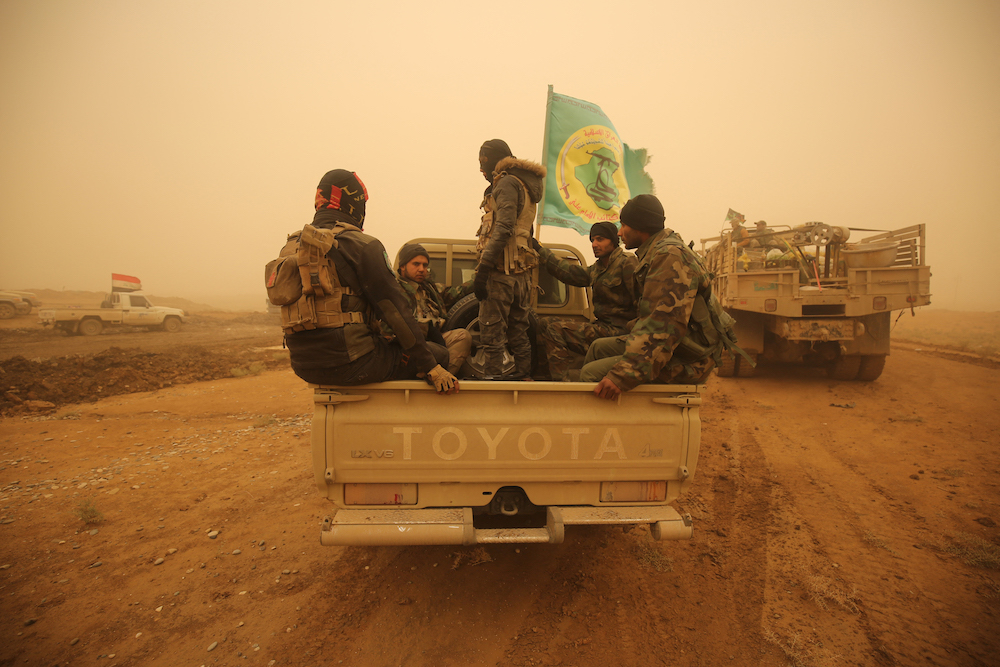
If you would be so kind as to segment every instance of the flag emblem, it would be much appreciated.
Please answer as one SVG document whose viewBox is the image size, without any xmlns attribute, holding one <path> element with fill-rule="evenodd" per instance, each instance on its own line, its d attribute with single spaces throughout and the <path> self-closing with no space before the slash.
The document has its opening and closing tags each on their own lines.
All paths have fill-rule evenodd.
<svg viewBox="0 0 1000 667">
<path fill-rule="evenodd" d="M 652 181 L 644 169 L 649 159 L 644 149 L 632 149 L 622 142 L 610 119 L 595 104 L 554 93 L 550 87 L 547 107 L 545 156 L 548 175 L 539 224 L 571 228 L 586 235 L 594 223 L 608 221 L 617 223 L 622 206 L 634 195 L 653 192 Z"/>
</svg>

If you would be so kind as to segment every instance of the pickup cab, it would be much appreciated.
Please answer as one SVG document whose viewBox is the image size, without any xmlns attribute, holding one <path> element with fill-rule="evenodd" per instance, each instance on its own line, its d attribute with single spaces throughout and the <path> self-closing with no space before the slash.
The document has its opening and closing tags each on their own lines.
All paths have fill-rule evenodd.
<svg viewBox="0 0 1000 667">
<path fill-rule="evenodd" d="M 592 383 L 480 381 L 462 380 L 459 394 L 442 397 L 422 381 L 397 381 L 350 387 L 314 385 L 314 413 L 311 439 L 314 479 L 320 493 L 334 505 L 336 512 L 324 520 L 320 534 L 322 545 L 380 545 L 518 543 L 562 543 L 567 525 L 649 525 L 654 539 L 688 539 L 693 531 L 691 518 L 669 505 L 688 489 L 695 473 L 700 441 L 700 386 L 645 384 L 623 394 L 617 402 L 595 398 Z"/>
<path fill-rule="evenodd" d="M 43 325 L 51 325 L 72 334 L 99 335 L 106 327 L 123 326 L 135 326 L 161 329 L 168 332 L 178 332 L 187 318 L 187 312 L 176 308 L 154 306 L 142 292 L 113 292 L 108 294 L 99 308 L 72 307 L 43 309 L 39 311 L 39 317 Z"/>
</svg>

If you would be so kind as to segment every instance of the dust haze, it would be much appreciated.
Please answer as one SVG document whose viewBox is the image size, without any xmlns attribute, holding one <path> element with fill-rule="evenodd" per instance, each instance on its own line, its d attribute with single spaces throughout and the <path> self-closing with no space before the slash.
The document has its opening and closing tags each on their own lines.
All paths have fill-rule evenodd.
<svg viewBox="0 0 1000 667">
<path fill-rule="evenodd" d="M 1000 4 L 991 1 L 765 2 L 504 3 L 504 10 L 454 1 L 420 5 L 400 2 L 343 3 L 183 2 L 68 1 L 57 3 L 0 3 L 0 253 L 0 288 L 106 291 L 113 271 L 140 277 L 147 291 L 232 308 L 263 308 L 263 265 L 280 249 L 285 235 L 311 220 L 313 193 L 321 174 L 334 167 L 356 170 L 370 190 L 366 231 L 382 240 L 391 256 L 405 240 L 419 236 L 471 237 L 477 229 L 484 180 L 478 171 L 477 149 L 486 138 L 504 138 L 518 157 L 540 161 L 547 88 L 601 105 L 626 143 L 650 150 L 650 172 L 672 228 L 694 241 L 718 234 L 729 207 L 777 226 L 813 221 L 865 229 L 889 229 L 925 223 L 934 307 L 995 311 L 1000 305 L 995 267 L 1000 202 Z M 545 226 L 541 238 L 588 248 L 587 239 L 572 232 Z"/>
</svg>

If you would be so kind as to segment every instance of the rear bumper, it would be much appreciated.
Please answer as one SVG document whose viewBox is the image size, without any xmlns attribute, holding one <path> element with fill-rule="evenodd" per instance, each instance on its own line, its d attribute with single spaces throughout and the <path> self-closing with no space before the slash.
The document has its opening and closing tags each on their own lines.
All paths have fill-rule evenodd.
<svg viewBox="0 0 1000 667">
<path fill-rule="evenodd" d="M 472 508 L 406 510 L 398 509 L 376 510 L 340 510 L 332 517 L 327 517 L 322 524 L 320 543 L 324 546 L 459 545 L 513 543 L 562 543 L 565 525 L 628 525 L 649 524 L 654 539 L 661 540 L 691 539 L 694 529 L 690 515 L 680 515 L 670 506 L 641 507 L 548 507 L 545 528 L 519 528 L 485 529 L 474 527 Z"/>
</svg>

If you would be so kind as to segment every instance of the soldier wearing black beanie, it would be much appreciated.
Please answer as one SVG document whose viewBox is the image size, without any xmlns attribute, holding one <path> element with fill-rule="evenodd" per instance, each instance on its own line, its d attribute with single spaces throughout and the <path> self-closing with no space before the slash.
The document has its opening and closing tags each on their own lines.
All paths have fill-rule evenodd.
<svg viewBox="0 0 1000 667">
<path fill-rule="evenodd" d="M 622 224 L 628 226 L 637 231 L 649 234 L 653 234 L 664 229 L 665 216 L 663 207 L 659 200 L 653 195 L 641 194 L 629 200 L 621 210 L 620 219 Z"/>
</svg>

